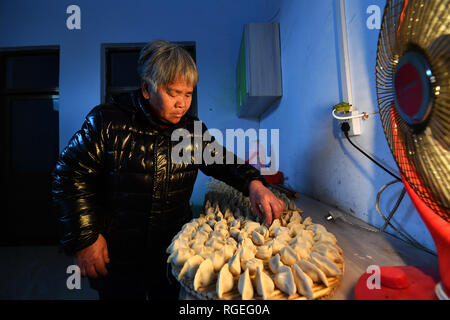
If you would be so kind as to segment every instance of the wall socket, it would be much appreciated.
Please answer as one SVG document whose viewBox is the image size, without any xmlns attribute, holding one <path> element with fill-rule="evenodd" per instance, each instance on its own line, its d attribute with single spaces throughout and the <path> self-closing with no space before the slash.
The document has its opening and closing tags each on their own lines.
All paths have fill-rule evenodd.
<svg viewBox="0 0 450 320">
<path fill-rule="evenodd" d="M 355 118 L 347 120 L 339 120 L 337 121 L 337 125 L 339 129 L 339 137 L 341 138 L 345 138 L 345 136 L 342 130 L 340 129 L 343 122 L 347 122 L 349 124 L 350 128 L 349 133 L 348 132 L 349 137 L 362 135 L 361 134 L 361 117 L 357 117 L 359 118 Z M 359 111 L 355 110 L 353 111 L 347 112 L 340 114 L 340 116 L 345 117 L 359 115 L 362 113 Z"/>
</svg>

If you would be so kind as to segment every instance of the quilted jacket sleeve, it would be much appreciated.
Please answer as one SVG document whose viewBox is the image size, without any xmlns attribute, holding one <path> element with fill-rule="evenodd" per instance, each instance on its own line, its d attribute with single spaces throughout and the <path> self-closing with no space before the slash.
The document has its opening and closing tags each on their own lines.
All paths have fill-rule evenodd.
<svg viewBox="0 0 450 320">
<path fill-rule="evenodd" d="M 88 114 L 80 130 L 76 132 L 60 155 L 52 174 L 52 198 L 58 221 L 60 233 L 60 241 L 65 252 L 71 255 L 95 242 L 99 233 L 97 214 L 97 178 L 102 168 L 104 155 L 104 141 L 102 133 L 101 116 L 97 106 Z"/>
<path fill-rule="evenodd" d="M 239 159 L 234 153 L 228 150 L 217 142 L 212 135 L 211 139 L 204 139 L 208 141 L 203 141 L 203 154 L 211 154 L 215 160 L 212 164 L 208 158 L 203 157 L 203 161 L 200 170 L 205 174 L 224 182 L 242 192 L 244 196 L 249 196 L 249 185 L 252 180 L 259 180 L 267 187 L 267 183 L 263 175 L 260 174 L 259 170 L 249 164 L 245 164 L 243 159 Z M 204 123 L 202 124 L 203 136 L 208 129 L 207 128 Z"/>
</svg>

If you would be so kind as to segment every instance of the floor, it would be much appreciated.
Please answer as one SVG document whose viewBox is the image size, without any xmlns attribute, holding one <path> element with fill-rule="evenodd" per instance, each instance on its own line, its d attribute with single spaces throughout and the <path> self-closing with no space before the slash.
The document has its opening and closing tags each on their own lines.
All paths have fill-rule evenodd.
<svg viewBox="0 0 450 320">
<path fill-rule="evenodd" d="M 311 216 L 312 221 L 323 225 L 336 236 L 339 245 L 342 249 L 344 254 L 345 268 L 344 275 L 341 284 L 331 299 L 335 300 L 354 299 L 353 291 L 356 283 L 361 276 L 367 272 L 367 268 L 372 265 L 380 266 L 403 266 L 407 265 L 419 267 L 423 271 L 435 279 L 439 279 L 438 257 L 415 247 L 389 234 L 370 231 L 366 229 L 374 229 L 362 221 L 303 195 L 296 202 L 299 207 L 304 210 L 304 216 Z M 330 210 L 341 213 L 351 224 L 347 223 L 340 219 L 334 222 L 327 221 L 325 217 Z"/>
<path fill-rule="evenodd" d="M 297 205 L 304 211 L 304 217 L 311 216 L 313 222 L 322 224 L 337 237 L 338 243 L 343 250 L 345 261 L 345 270 L 343 279 L 338 289 L 332 298 L 337 300 L 348 299 L 353 299 L 353 290 L 356 282 L 370 265 L 388 266 L 399 265 L 413 265 L 427 268 L 434 276 L 438 276 L 438 264 L 437 257 L 414 247 L 386 233 L 376 233 L 356 226 L 365 224 L 357 219 L 347 216 L 353 225 L 348 224 L 341 220 L 330 222 L 324 219 L 330 210 L 337 210 L 310 198 L 302 195 L 296 201 Z M 90 288 L 87 279 L 82 279 L 80 289 L 68 289 L 67 282 L 72 273 L 67 273 L 68 267 L 73 264 L 72 259 L 59 252 L 57 247 L 52 246 L 42 247 L 0 247 L 0 300 L 20 300 L 24 299 L 49 300 L 80 300 L 95 300 L 99 297 L 96 292 Z M 184 299 L 191 298 L 182 292 L 180 297 Z"/>
<path fill-rule="evenodd" d="M 68 266 L 73 265 L 72 258 L 58 251 L 58 247 L 54 246 L 24 247 L 0 247 L 0 300 L 26 300 L 30 299 L 37 300 L 98 300 L 98 294 L 90 288 L 87 279 L 81 277 L 80 289 L 75 289 L 69 290 L 66 283 L 72 272 L 67 273 Z"/>
</svg>

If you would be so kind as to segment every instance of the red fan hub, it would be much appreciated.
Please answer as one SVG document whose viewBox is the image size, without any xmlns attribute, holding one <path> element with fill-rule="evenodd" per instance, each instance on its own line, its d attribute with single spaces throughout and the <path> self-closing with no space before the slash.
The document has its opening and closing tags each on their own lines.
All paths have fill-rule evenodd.
<svg viewBox="0 0 450 320">
<path fill-rule="evenodd" d="M 395 101 L 398 113 L 410 125 L 417 125 L 422 123 L 426 120 L 430 113 L 432 105 L 431 85 L 434 80 L 430 66 L 426 58 L 421 54 L 415 51 L 411 51 L 402 56 L 396 68 L 394 76 Z"/>
</svg>

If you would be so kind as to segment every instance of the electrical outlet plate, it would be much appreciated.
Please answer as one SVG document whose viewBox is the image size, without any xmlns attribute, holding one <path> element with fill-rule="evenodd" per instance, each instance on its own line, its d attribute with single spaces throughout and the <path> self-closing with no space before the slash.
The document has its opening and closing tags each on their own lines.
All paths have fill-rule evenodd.
<svg viewBox="0 0 450 320">
<path fill-rule="evenodd" d="M 359 118 L 355 118 L 347 120 L 338 120 L 338 124 L 340 129 L 340 127 L 344 121 L 346 122 L 350 125 L 349 136 L 357 136 L 361 135 L 361 117 L 357 117 Z M 350 112 L 346 112 L 341 115 L 344 117 L 353 116 L 362 114 L 357 110 L 351 110 Z M 339 137 L 341 138 L 345 138 L 345 136 L 343 132 L 339 129 Z"/>
</svg>

